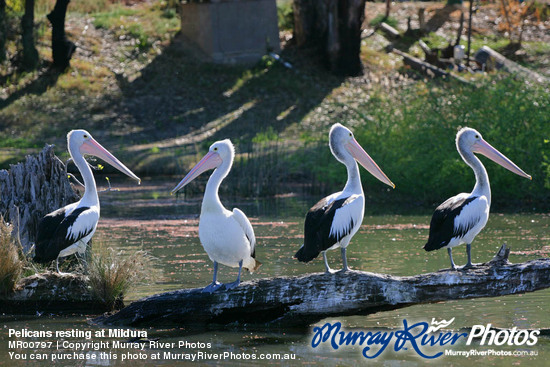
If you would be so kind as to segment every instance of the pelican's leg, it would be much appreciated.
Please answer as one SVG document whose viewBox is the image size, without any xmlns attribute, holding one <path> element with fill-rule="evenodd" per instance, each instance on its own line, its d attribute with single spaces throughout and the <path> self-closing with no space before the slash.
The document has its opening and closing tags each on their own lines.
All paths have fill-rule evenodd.
<svg viewBox="0 0 550 367">
<path fill-rule="evenodd" d="M 66 275 L 70 273 L 62 272 L 59 270 L 59 257 L 57 257 L 56 260 L 56 269 L 58 274 L 61 275 Z"/>
<path fill-rule="evenodd" d="M 75 254 L 79 262 L 82 266 L 83 272 L 85 275 L 88 271 L 88 252 L 86 249 L 86 244 L 84 244 L 84 252 L 79 252 L 79 251 Z"/>
<path fill-rule="evenodd" d="M 343 247 L 341 249 L 342 260 L 343 262 L 343 267 L 341 271 L 344 272 L 348 271 L 349 269 L 347 261 L 346 250 L 346 249 L 347 248 Z"/>
<path fill-rule="evenodd" d="M 326 251 L 323 251 L 323 256 L 325 267 L 325 273 L 331 274 L 332 273 L 332 269 L 329 267 L 326 254 Z"/>
<path fill-rule="evenodd" d="M 237 280 L 231 283 L 225 284 L 225 288 L 228 290 L 237 287 L 240 283 L 241 279 L 241 274 L 242 270 L 243 260 L 239 261 L 239 270 Z"/>
<path fill-rule="evenodd" d="M 467 255 L 468 259 L 467 264 L 462 268 L 464 269 L 468 269 L 473 268 L 474 265 L 471 260 L 471 244 L 467 244 Z"/>
<path fill-rule="evenodd" d="M 87 274 L 88 272 L 88 258 L 85 253 L 84 255 L 83 253 L 82 260 L 83 270 L 84 274 Z"/>
<path fill-rule="evenodd" d="M 221 285 L 217 280 L 218 264 L 215 260 L 214 262 L 214 272 L 213 279 L 212 283 L 203 289 L 202 291 L 205 292 L 211 293 L 221 287 Z"/>
<path fill-rule="evenodd" d="M 451 265 L 451 269 L 456 270 L 457 268 L 453 260 L 452 253 L 452 248 L 449 247 L 447 250 L 448 250 L 449 258 L 450 256 Z"/>
</svg>

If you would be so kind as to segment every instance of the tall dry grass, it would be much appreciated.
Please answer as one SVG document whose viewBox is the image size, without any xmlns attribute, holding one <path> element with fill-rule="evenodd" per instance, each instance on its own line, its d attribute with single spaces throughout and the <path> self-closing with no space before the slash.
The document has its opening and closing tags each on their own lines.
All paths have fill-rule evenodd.
<svg viewBox="0 0 550 367">
<path fill-rule="evenodd" d="M 19 247 L 15 240 L 11 235 L 12 228 L 9 224 L 5 222 L 3 217 L 0 215 L 0 295 L 6 295 L 12 292 L 15 288 L 15 286 L 24 268 L 24 263 L 20 258 L 20 254 Z"/>
<path fill-rule="evenodd" d="M 111 309 L 121 308 L 124 295 L 134 286 L 148 279 L 149 279 L 152 269 L 152 258 L 144 251 L 138 251 L 126 256 L 110 247 L 108 248 L 97 246 L 94 250 L 91 255 L 89 270 L 89 277 L 93 295 Z"/>
</svg>

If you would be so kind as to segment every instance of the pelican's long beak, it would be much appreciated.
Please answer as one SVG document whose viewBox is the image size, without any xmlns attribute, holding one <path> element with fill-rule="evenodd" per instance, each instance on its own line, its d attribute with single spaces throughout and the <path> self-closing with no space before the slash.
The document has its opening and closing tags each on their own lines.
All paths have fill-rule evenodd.
<svg viewBox="0 0 550 367">
<path fill-rule="evenodd" d="M 495 162 L 503 167 L 516 174 L 531 180 L 533 178 L 526 173 L 515 164 L 509 159 L 496 149 L 484 140 L 482 139 L 472 146 L 472 150 L 474 153 L 478 153 L 482 154 Z"/>
<path fill-rule="evenodd" d="M 354 138 L 351 142 L 347 143 L 347 147 L 349 151 L 356 160 L 371 174 L 382 182 L 394 188 L 395 186 L 374 161 L 359 144 Z"/>
<path fill-rule="evenodd" d="M 95 140 L 91 138 L 85 141 L 80 148 L 80 152 L 83 154 L 88 154 L 96 156 L 128 176 L 135 180 L 140 184 L 142 180 L 138 177 L 129 169 L 107 150 L 103 147 Z"/>
<path fill-rule="evenodd" d="M 216 168 L 223 162 L 219 154 L 211 151 L 206 154 L 191 170 L 179 183 L 170 193 L 173 194 L 182 188 L 197 177 L 202 173 L 210 169 Z"/>
</svg>

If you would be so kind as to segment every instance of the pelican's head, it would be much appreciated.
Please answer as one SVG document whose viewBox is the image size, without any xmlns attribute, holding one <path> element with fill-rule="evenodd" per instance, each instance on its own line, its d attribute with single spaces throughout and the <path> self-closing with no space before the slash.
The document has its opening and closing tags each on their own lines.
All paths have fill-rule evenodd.
<svg viewBox="0 0 550 367">
<path fill-rule="evenodd" d="M 532 179 L 531 176 L 526 173 L 500 152 L 485 141 L 477 130 L 466 127 L 459 130 L 456 137 L 456 145 L 459 152 L 470 152 L 482 154 L 495 162 L 505 168 L 516 174 L 526 178 Z"/>
<path fill-rule="evenodd" d="M 197 177 L 202 173 L 210 169 L 217 169 L 222 163 L 227 162 L 230 166 L 233 161 L 235 153 L 233 145 L 229 139 L 225 139 L 214 143 L 210 146 L 209 151 L 189 172 L 171 192 L 172 194 L 178 191 Z"/>
<path fill-rule="evenodd" d="M 79 153 L 81 155 L 87 154 L 95 156 L 103 160 L 112 166 L 140 183 L 141 181 L 139 177 L 138 177 L 129 169 L 107 150 L 103 147 L 92 137 L 90 133 L 85 130 L 72 130 L 67 135 L 67 140 L 69 151 L 72 156 Z"/>
<path fill-rule="evenodd" d="M 395 186 L 372 159 L 359 144 L 355 139 L 351 130 L 336 122 L 331 128 L 329 134 L 329 144 L 331 151 L 336 158 L 336 159 L 345 164 L 351 157 L 361 164 L 367 171 L 382 182 L 395 188 Z"/>
</svg>

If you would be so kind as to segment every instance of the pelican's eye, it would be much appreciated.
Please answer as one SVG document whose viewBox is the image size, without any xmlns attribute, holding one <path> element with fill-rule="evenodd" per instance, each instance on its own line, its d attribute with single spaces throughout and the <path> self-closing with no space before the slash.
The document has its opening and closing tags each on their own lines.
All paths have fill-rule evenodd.
<svg viewBox="0 0 550 367">
<path fill-rule="evenodd" d="M 216 147 L 212 150 L 217 151 L 219 149 Z"/>
<path fill-rule="evenodd" d="M 84 134 L 83 137 L 85 139 L 89 138 L 88 137 L 88 135 Z"/>
<path fill-rule="evenodd" d="M 350 131 L 349 136 L 352 137 L 352 133 Z"/>
<path fill-rule="evenodd" d="M 475 138 L 478 139 L 481 137 L 478 135 L 476 135 Z"/>
</svg>

